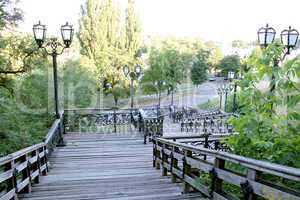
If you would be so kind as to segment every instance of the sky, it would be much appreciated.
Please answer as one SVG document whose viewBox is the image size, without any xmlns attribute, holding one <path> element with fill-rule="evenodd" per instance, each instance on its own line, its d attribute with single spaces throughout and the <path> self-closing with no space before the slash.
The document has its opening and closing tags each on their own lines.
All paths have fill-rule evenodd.
<svg viewBox="0 0 300 200">
<path fill-rule="evenodd" d="M 279 37 L 279 33 L 290 25 L 294 28 L 300 30 L 300 0 L 202 0 L 136 0 L 136 8 L 142 23 L 144 35 L 159 36 L 171 35 L 178 36 L 196 36 L 206 40 L 212 40 L 220 42 L 224 44 L 229 44 L 233 40 L 238 39 L 252 41 L 256 40 L 258 29 L 268 23 L 277 30 L 277 37 Z M 20 27 L 23 31 L 32 32 L 32 25 L 40 20 L 48 26 L 48 33 L 52 35 L 59 35 L 59 27 L 67 21 L 77 26 L 80 14 L 80 7 L 86 0 L 21 0 L 20 6 L 25 13 L 25 20 Z M 117 0 L 123 9 L 126 9 L 127 0 Z"/>
</svg>

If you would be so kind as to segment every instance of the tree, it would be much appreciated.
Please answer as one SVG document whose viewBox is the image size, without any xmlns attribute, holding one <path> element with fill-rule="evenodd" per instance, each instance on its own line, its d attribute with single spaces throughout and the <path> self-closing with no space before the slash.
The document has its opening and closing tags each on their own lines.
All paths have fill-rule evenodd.
<svg viewBox="0 0 300 200">
<path fill-rule="evenodd" d="M 204 82 L 207 78 L 208 62 L 207 57 L 208 59 L 209 52 L 204 50 L 199 50 L 199 51 L 196 56 L 195 60 L 193 63 L 192 69 L 191 72 L 191 79 L 193 83 L 193 84 L 198 85 Z"/>
<path fill-rule="evenodd" d="M 126 48 L 132 59 L 134 59 L 140 57 L 140 50 L 142 41 L 141 34 L 141 26 L 138 18 L 134 8 L 135 0 L 128 0 L 128 6 L 126 14 Z"/>
<path fill-rule="evenodd" d="M 155 83 L 161 82 L 165 81 L 165 77 L 166 71 L 165 72 L 166 66 L 166 61 L 163 55 L 159 49 L 153 48 L 152 48 L 150 52 L 149 61 L 150 68 L 149 68 L 144 72 L 144 76 L 142 78 L 142 86 L 143 92 L 147 94 L 158 93 L 166 89 L 167 88 L 160 87 L 156 87 Z"/>
<path fill-rule="evenodd" d="M 299 126 L 300 117 L 299 113 L 300 93 L 299 81 L 300 75 L 300 57 L 298 56 L 284 63 L 275 70 L 272 67 L 274 63 L 274 59 L 279 59 L 283 51 L 279 43 L 275 43 L 262 52 L 254 51 L 252 55 L 247 62 L 249 71 L 245 75 L 244 79 L 238 82 L 241 89 L 238 96 L 240 108 L 240 113 L 239 118 L 232 117 L 230 122 L 234 125 L 235 129 L 239 134 L 230 138 L 229 143 L 236 154 L 253 158 L 267 160 L 276 163 L 299 168 L 300 166 L 300 143 Z M 267 78 L 271 80 L 274 73 L 276 87 L 273 92 L 263 90 L 257 87 L 263 80 L 264 82 Z M 284 184 L 289 184 L 282 180 L 277 180 Z"/>
<path fill-rule="evenodd" d="M 165 71 L 166 81 L 169 87 L 171 87 L 171 90 L 174 90 L 176 88 L 177 84 L 180 84 L 183 79 L 184 78 L 186 73 L 185 72 L 186 70 L 184 57 L 178 50 L 174 49 L 171 49 L 167 48 L 169 49 L 164 49 L 162 53 L 164 58 L 166 59 L 165 62 L 166 66 L 165 67 Z"/>
<path fill-rule="evenodd" d="M 8 26 L 12 26 L 12 27 L 16 26 L 17 22 L 18 22 L 23 19 L 23 11 L 18 8 L 17 7 L 16 3 L 15 3 L 10 0 L 0 0 L 0 30 Z"/>
<path fill-rule="evenodd" d="M 123 84 L 124 76 L 121 68 L 131 60 L 126 48 L 126 34 L 125 27 L 122 25 L 121 12 L 118 6 L 114 0 L 87 0 L 84 7 L 83 5 L 81 11 L 80 26 L 78 36 L 81 48 L 81 53 L 91 59 L 94 63 L 98 70 L 99 77 L 102 81 L 106 81 L 110 83 L 113 89 L 105 91 L 113 94 L 116 101 L 119 97 L 119 92 L 115 93 L 113 88 Z M 130 49 L 134 49 L 137 45 L 133 45 L 134 41 L 130 45 Z M 99 85 L 100 88 L 102 85 Z"/>
<path fill-rule="evenodd" d="M 249 42 L 240 40 L 235 40 L 233 41 L 232 42 L 232 47 L 234 48 L 243 49 L 248 48 L 251 44 Z"/>
<path fill-rule="evenodd" d="M 227 56 L 226 56 L 221 60 L 219 64 L 219 68 L 221 69 L 221 72 L 223 76 L 227 76 L 229 71 L 239 72 L 241 65 L 240 57 L 237 55 L 229 55 Z"/>
<path fill-rule="evenodd" d="M 212 41 L 209 41 L 205 43 L 205 49 L 209 52 L 207 61 L 208 67 L 209 72 L 211 73 L 216 72 L 218 65 L 218 64 L 222 58 L 223 57 L 221 48 L 220 47 L 216 42 Z"/>
</svg>

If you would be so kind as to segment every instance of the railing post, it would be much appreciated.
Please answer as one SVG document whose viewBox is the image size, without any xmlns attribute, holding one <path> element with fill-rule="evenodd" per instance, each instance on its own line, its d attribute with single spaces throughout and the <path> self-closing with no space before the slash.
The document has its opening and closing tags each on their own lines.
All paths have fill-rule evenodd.
<svg viewBox="0 0 300 200">
<path fill-rule="evenodd" d="M 38 176 L 35 178 L 35 182 L 37 185 L 40 181 L 41 168 L 39 167 L 41 167 L 41 163 L 39 155 L 39 149 L 40 149 L 39 147 L 36 151 L 35 149 L 35 156 L 37 156 L 37 160 L 35 164 L 34 170 L 38 170 L 39 172 Z"/>
<path fill-rule="evenodd" d="M 157 142 L 155 138 L 153 141 L 153 167 L 156 167 L 156 161 L 157 159 L 156 160 L 157 150 L 157 146 L 156 148 Z"/>
<path fill-rule="evenodd" d="M 160 154 L 161 156 L 160 152 L 161 153 L 158 149 L 157 146 L 161 146 L 159 145 L 159 141 L 157 141 L 155 137 L 156 143 L 156 164 L 155 165 L 157 170 L 161 169 L 160 168 L 160 161 L 159 161 L 161 158 Z"/>
<path fill-rule="evenodd" d="M 114 129 L 114 133 L 118 132 L 117 131 L 116 122 L 116 108 L 114 108 L 113 111 L 113 115 Z"/>
<path fill-rule="evenodd" d="M 30 168 L 31 166 L 29 161 L 28 154 L 25 154 L 24 157 L 23 161 L 27 163 L 27 164 L 26 168 L 22 171 L 22 180 L 24 180 L 28 178 L 29 179 L 29 183 L 28 184 L 23 190 L 24 193 L 30 193 L 31 191 L 31 172 Z"/>
<path fill-rule="evenodd" d="M 247 180 L 246 182 L 241 184 L 243 195 L 244 193 L 244 199 L 247 200 L 257 200 L 257 194 L 256 196 L 253 192 L 253 190 L 251 186 Z M 258 179 L 257 178 L 259 174 L 260 173 L 256 171 L 256 170 L 248 168 L 247 171 L 247 179 L 254 181 Z"/>
<path fill-rule="evenodd" d="M 184 151 L 183 166 L 183 183 L 184 181 L 183 186 L 183 194 L 186 194 L 190 192 L 191 188 L 191 187 L 184 179 L 184 178 L 186 175 L 190 175 L 191 170 L 191 166 L 187 164 L 186 159 L 187 161 L 187 158 L 192 156 L 192 152 L 188 150 L 186 150 Z"/>
<path fill-rule="evenodd" d="M 64 117 L 62 114 L 62 117 L 60 119 L 58 131 L 59 131 L 59 137 L 58 144 L 55 146 L 59 147 L 63 147 L 66 146 L 64 139 L 64 135 L 63 137 L 64 131 Z"/>
<path fill-rule="evenodd" d="M 222 192 L 222 183 L 223 181 L 217 177 L 217 174 L 215 169 L 217 168 L 218 169 L 224 169 L 225 165 L 225 160 L 223 160 L 219 158 L 216 157 L 215 160 L 214 167 L 211 173 L 212 175 L 212 184 L 211 193 L 212 197 L 214 192 L 215 192 L 219 194 L 223 193 Z"/>
<path fill-rule="evenodd" d="M 172 148 L 171 161 L 171 168 L 170 172 L 171 170 L 171 174 L 172 182 L 175 183 L 176 181 L 177 177 L 173 172 L 174 167 L 176 170 L 178 167 L 178 161 L 175 157 L 174 159 L 174 152 L 177 152 L 179 150 L 178 147 L 174 147 Z"/>
<path fill-rule="evenodd" d="M 7 163 L 4 167 L 4 169 L 5 171 L 12 170 L 12 178 L 10 178 L 7 182 L 7 191 L 10 191 L 16 188 L 17 184 L 17 180 L 15 168 L 15 163 L 13 159 L 11 162 Z M 13 200 L 17 200 L 18 198 L 17 199 L 17 194 L 15 194 L 13 198 Z"/>
<path fill-rule="evenodd" d="M 43 148 L 44 155 L 43 160 L 43 164 L 47 165 L 46 166 L 46 170 L 43 171 L 42 175 L 45 176 L 46 176 L 49 171 L 48 160 L 49 152 L 46 151 L 48 150 L 49 151 L 47 147 L 47 146 L 46 144 Z"/>
<path fill-rule="evenodd" d="M 162 151 L 162 160 L 161 158 L 162 162 L 162 176 L 167 176 L 168 169 L 166 168 L 164 164 L 168 162 L 168 155 L 166 154 L 165 153 L 166 144 L 163 144 Z"/>
</svg>

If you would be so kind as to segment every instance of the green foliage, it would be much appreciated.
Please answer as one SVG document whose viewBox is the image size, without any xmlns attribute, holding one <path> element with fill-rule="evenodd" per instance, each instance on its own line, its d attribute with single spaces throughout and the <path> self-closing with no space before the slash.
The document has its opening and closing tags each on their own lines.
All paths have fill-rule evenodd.
<svg viewBox="0 0 300 200">
<path fill-rule="evenodd" d="M 157 87 L 155 86 L 155 82 L 161 82 L 166 81 L 165 78 L 166 70 L 168 63 L 167 63 L 163 53 L 158 49 L 152 48 L 150 53 L 149 60 L 150 68 L 149 68 L 145 71 L 141 81 L 142 83 L 142 88 L 144 93 L 146 94 L 157 93 L 166 89 L 166 88 L 161 87 Z"/>
<path fill-rule="evenodd" d="M 232 47 L 242 49 L 244 49 L 250 46 L 251 44 L 249 42 L 240 40 L 235 40 L 233 41 L 232 42 Z"/>
<path fill-rule="evenodd" d="M 219 69 L 220 69 L 223 76 L 227 76 L 229 71 L 233 71 L 237 73 L 240 69 L 241 65 L 240 57 L 237 55 L 228 55 L 230 56 L 226 56 L 220 61 L 219 65 Z"/>
<path fill-rule="evenodd" d="M 0 29 L 1 31 L 4 27 L 11 26 L 15 26 L 23 17 L 23 15 L 22 10 L 19 9 L 14 1 L 10 0 L 0 0 Z M 17 0 L 16 2 L 18 2 Z"/>
<path fill-rule="evenodd" d="M 20 149 L 34 144 L 40 142 L 47 132 L 53 120 L 53 115 L 49 114 L 48 108 L 52 110 L 52 104 L 48 105 L 48 93 L 47 84 L 45 84 L 45 80 L 47 80 L 47 73 L 43 73 L 36 71 L 31 74 L 18 78 L 17 82 L 13 80 L 14 92 L 12 95 L 5 87 L 0 87 L 0 122 L 0 156 L 2 156 Z"/>
<path fill-rule="evenodd" d="M 80 22 L 80 26 L 78 36 L 81 48 L 81 53 L 91 59 L 97 68 L 98 78 L 100 78 L 103 83 L 105 81 L 111 84 L 112 88 L 116 87 L 120 88 L 125 79 L 122 69 L 125 64 L 129 65 L 131 67 L 141 63 L 139 55 L 141 44 L 141 28 L 136 14 L 134 8 L 134 1 L 132 0 L 128 1 L 128 8 L 126 14 L 126 23 L 123 25 L 122 15 L 118 5 L 115 0 L 86 0 L 85 6 L 82 6 L 82 12 Z M 117 89 L 105 90 L 113 95 L 116 103 L 121 96 L 128 94 L 126 93 L 115 92 L 120 90 L 116 88 Z M 103 84 L 99 84 L 99 88 L 103 86 Z"/>
<path fill-rule="evenodd" d="M 128 0 L 128 8 L 126 14 L 126 44 L 125 44 L 127 51 L 128 54 L 130 54 L 130 57 L 133 58 L 133 59 L 141 56 L 140 54 L 140 50 L 142 41 L 141 32 L 141 25 L 138 18 L 134 8 L 135 2 L 135 0 Z"/>
<path fill-rule="evenodd" d="M 194 62 L 193 63 L 191 73 L 191 79 L 193 83 L 193 84 L 198 85 L 202 83 L 207 80 L 208 60 L 207 62 L 207 60 L 209 53 L 209 52 L 202 50 L 200 50 L 197 54 Z"/>
<path fill-rule="evenodd" d="M 219 99 L 211 99 L 213 100 L 208 100 L 208 101 L 199 105 L 198 104 L 198 108 L 205 110 L 207 110 L 219 108 Z"/>
<path fill-rule="evenodd" d="M 207 59 L 208 69 L 210 73 L 216 72 L 219 63 L 223 57 L 222 51 L 220 47 L 220 45 L 213 41 L 209 41 L 205 43 L 205 50 L 209 52 L 208 58 Z"/>
<path fill-rule="evenodd" d="M 300 62 L 300 56 L 288 61 L 272 72 L 272 68 L 274 61 L 280 57 L 282 50 L 277 44 L 267 48 L 264 52 L 255 51 L 248 61 L 248 72 L 245 79 L 239 82 L 242 91 L 239 94 L 240 112 L 241 114 L 239 118 L 233 118 L 229 121 L 235 126 L 235 128 L 240 134 L 233 137 L 228 141 L 235 153 L 252 158 L 267 160 L 272 162 L 294 167 L 300 167 L 300 160 L 299 156 L 300 152 L 299 119 L 299 92 Z M 270 88 L 274 83 L 276 87 L 274 92 L 265 91 L 257 87 L 262 80 L 271 79 L 273 73 L 276 81 L 270 81 Z"/>
<path fill-rule="evenodd" d="M 181 82 L 185 77 L 188 65 L 191 59 L 187 53 L 181 53 L 178 46 L 178 41 L 174 39 L 170 39 L 165 41 L 161 41 L 157 44 L 153 45 L 150 50 L 149 61 L 150 68 L 145 71 L 142 81 L 143 85 L 143 91 L 146 93 L 158 93 L 159 91 L 163 91 L 167 89 L 174 90 Z M 165 85 L 159 84 L 157 88 L 153 83 L 158 82 L 160 83 L 165 82 Z"/>
<path fill-rule="evenodd" d="M 94 107 L 96 103 L 96 99 L 97 83 L 96 70 L 97 72 L 96 66 L 86 57 L 82 56 L 80 59 L 74 60 L 70 60 L 65 63 L 63 69 L 63 78 L 62 78 L 64 86 L 64 108 L 78 108 Z"/>
</svg>

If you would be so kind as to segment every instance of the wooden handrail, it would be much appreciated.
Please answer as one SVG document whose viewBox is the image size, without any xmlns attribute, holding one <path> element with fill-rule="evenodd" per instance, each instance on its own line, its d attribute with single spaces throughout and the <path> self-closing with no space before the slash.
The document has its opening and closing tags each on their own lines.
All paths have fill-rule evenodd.
<svg viewBox="0 0 300 200">
<path fill-rule="evenodd" d="M 190 139 L 194 139 L 205 138 L 207 136 L 212 139 L 219 138 L 217 139 L 222 138 L 226 138 L 233 135 L 234 134 L 201 134 L 199 135 L 181 135 L 171 136 L 167 136 L 161 137 L 164 139 L 176 141 L 177 140 Z"/>
<path fill-rule="evenodd" d="M 275 177 L 297 182 L 300 182 L 300 169 L 290 167 L 245 157 L 229 153 L 218 151 L 208 149 L 178 142 L 171 141 L 163 138 L 154 138 L 154 165 L 158 168 L 161 166 L 163 170 L 163 176 L 170 172 L 173 178 L 181 179 L 185 184 L 184 192 L 188 192 L 192 188 L 197 190 L 214 199 L 232 199 L 228 196 L 234 196 L 234 194 L 229 194 L 222 186 L 223 183 L 231 184 L 240 187 L 243 193 L 245 199 L 253 199 L 257 196 L 275 199 L 300 199 L 300 191 L 296 191 L 286 187 L 269 182 L 260 176 L 262 174 L 267 174 Z M 212 185 L 207 186 L 199 183 L 199 178 L 202 178 L 196 175 L 200 174 L 205 173 L 211 174 Z M 247 169 L 247 174 L 244 175 L 231 169 L 225 168 L 231 163 L 236 164 L 244 169 Z M 182 167 L 178 165 L 178 162 L 182 162 Z M 208 160 L 202 159 L 203 154 Z"/>
<path fill-rule="evenodd" d="M 31 191 L 31 186 L 35 183 L 39 183 L 39 179 L 41 175 L 46 175 L 49 169 L 48 167 L 49 165 L 47 154 L 47 149 L 45 143 L 40 143 L 8 155 L 0 159 L 0 166 L 3 170 L 0 173 L 0 183 L 2 186 L 5 185 L 4 191 L 0 191 L 1 197 L 0 195 L 0 200 L 17 199 L 18 194 Z"/>
<path fill-rule="evenodd" d="M 64 114 L 62 111 L 60 114 L 60 119 L 56 119 L 45 138 L 42 142 L 23 149 L 8 155 L 4 157 L 0 158 L 0 184 L 3 188 L 4 185 L 4 191 L 0 191 L 0 200 L 4 200 L 17 199 L 20 193 L 27 193 L 31 191 L 31 186 L 35 183 L 39 183 L 39 179 L 41 175 L 46 175 L 49 170 L 49 164 L 48 157 L 53 149 L 56 145 L 63 142 L 64 120 Z"/>
</svg>

